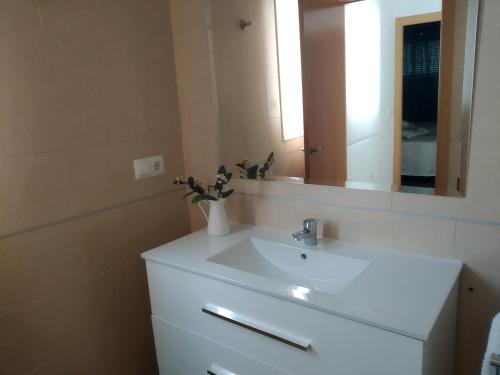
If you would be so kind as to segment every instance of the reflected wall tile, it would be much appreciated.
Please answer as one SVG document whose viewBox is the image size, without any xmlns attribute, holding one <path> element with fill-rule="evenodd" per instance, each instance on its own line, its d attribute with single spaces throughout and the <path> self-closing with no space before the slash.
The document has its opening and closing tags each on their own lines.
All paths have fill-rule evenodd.
<svg viewBox="0 0 500 375">
<path fill-rule="evenodd" d="M 490 125 L 497 122 L 500 111 L 497 104 L 498 102 L 495 98 L 495 94 L 500 83 L 500 76 L 498 73 L 496 60 L 500 52 L 500 46 L 496 40 L 496 33 L 491 33 L 487 38 L 483 31 L 479 45 L 479 53 L 476 62 L 476 73 L 474 85 L 473 122 L 471 129 L 472 135 L 472 141 L 476 137 L 500 136 L 500 132 L 498 127 Z M 488 34 L 492 30 L 488 28 Z M 493 16 L 491 14 L 485 17 Z"/>
<path fill-rule="evenodd" d="M 238 0 L 210 0 L 210 6 L 212 22 L 213 27 L 221 31 L 230 32 L 234 30 L 239 30 L 239 23 L 241 11 L 242 1 Z"/>
<path fill-rule="evenodd" d="M 245 77 L 250 77 L 254 79 L 259 76 L 265 77 L 276 77 L 277 61 L 273 67 L 269 63 L 269 58 L 266 49 L 267 37 L 262 34 L 254 34 L 246 32 L 242 32 L 238 27 L 229 32 L 219 31 L 216 25 L 214 27 L 213 38 L 215 67 L 217 82 L 224 78 L 230 77 L 234 80 L 238 81 Z M 236 23 L 240 22 L 238 17 Z"/>
<path fill-rule="evenodd" d="M 244 78 L 236 79 L 233 77 L 226 76 L 218 81 L 219 105 L 221 123 L 225 126 L 233 126 L 239 124 L 244 124 L 255 123 L 267 118 L 266 83 L 265 78 L 260 76 L 258 79 L 245 74 Z"/>
<path fill-rule="evenodd" d="M 279 164 L 276 164 L 273 168 L 273 174 L 279 176 L 305 176 L 305 163 L 303 151 L 299 150 L 285 152 L 277 155 L 277 159 L 283 161 Z"/>
<path fill-rule="evenodd" d="M 218 131 L 218 125 L 216 121 L 216 109 L 215 91 L 212 80 L 213 76 L 211 64 L 211 54 L 207 40 L 208 36 L 206 27 L 207 19 L 205 4 L 207 7 L 209 3 L 203 3 L 196 0 L 183 1 L 179 0 L 171 0 L 172 11 L 176 16 L 172 18 L 173 39 L 175 48 L 175 54 L 179 101 L 179 107 L 181 115 L 183 131 L 187 128 L 196 130 L 195 135 L 215 135 Z"/>
<path fill-rule="evenodd" d="M 390 193 L 385 192 L 364 190 L 348 189 L 337 187 L 315 185 L 297 184 L 291 184 L 291 194 L 293 199 L 298 199 L 307 201 L 320 202 L 325 204 L 336 205 L 344 207 L 351 207 L 384 209 L 389 210 L 391 206 L 391 197 Z"/>
<path fill-rule="evenodd" d="M 500 9 L 495 1 L 491 0 L 489 1 L 484 1 L 481 5 L 482 17 L 480 25 L 480 48 L 481 52 L 485 49 L 495 48 L 499 48 L 498 37 L 500 33 L 500 26 L 497 21 L 500 16 Z"/>
<path fill-rule="evenodd" d="M 207 181 L 213 178 L 220 164 L 221 160 L 219 153 L 220 152 L 219 139 L 215 136 L 199 134 L 195 131 L 192 133 L 183 128 L 183 150 L 184 162 L 186 166 L 186 170 L 185 174 L 195 176 L 203 181 Z M 225 164 L 228 168 L 233 166 L 232 159 Z M 222 159 L 223 164 L 226 160 Z M 203 158 L 199 156 L 203 154 Z M 195 134 L 192 136 L 189 134 Z"/>
<path fill-rule="evenodd" d="M 287 199 L 287 202 L 293 203 L 289 200 L 291 196 L 293 187 L 292 184 L 284 183 L 276 183 L 269 181 L 245 180 L 240 180 L 237 182 L 239 190 L 248 194 L 252 194 L 266 197 L 270 197 Z"/>
<path fill-rule="evenodd" d="M 280 118 L 281 114 L 280 84 L 278 78 L 266 78 L 267 97 L 267 118 Z"/>
<path fill-rule="evenodd" d="M 250 2 L 242 0 L 214 0 L 210 2 L 212 18 L 214 27 L 218 30 L 227 32 L 236 31 L 241 31 L 239 27 L 239 21 L 243 15 L 248 19 L 252 21 L 252 26 L 244 30 L 249 34 L 265 34 L 272 35 L 275 31 L 274 2 L 267 0 L 255 0 Z"/>
</svg>

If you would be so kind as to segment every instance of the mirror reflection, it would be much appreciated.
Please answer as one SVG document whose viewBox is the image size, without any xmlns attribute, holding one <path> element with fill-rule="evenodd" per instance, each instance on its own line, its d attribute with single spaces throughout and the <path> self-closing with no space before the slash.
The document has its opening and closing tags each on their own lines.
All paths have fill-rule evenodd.
<svg viewBox="0 0 500 375">
<path fill-rule="evenodd" d="M 211 47 L 221 130 L 220 149 L 225 165 L 264 165 L 272 151 L 274 158 L 271 169 L 264 178 L 353 188 L 457 196 L 465 195 L 468 156 L 477 11 L 469 0 L 363 0 L 357 1 L 319 0 L 210 0 Z"/>
</svg>

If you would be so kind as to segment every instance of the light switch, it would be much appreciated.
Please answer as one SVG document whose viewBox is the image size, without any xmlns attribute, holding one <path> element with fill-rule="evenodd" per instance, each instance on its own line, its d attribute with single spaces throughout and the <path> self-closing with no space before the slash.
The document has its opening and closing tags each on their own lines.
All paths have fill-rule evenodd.
<svg viewBox="0 0 500 375">
<path fill-rule="evenodd" d="M 155 156 L 151 157 L 142 159 L 134 160 L 135 179 L 139 180 L 151 177 L 163 175 L 165 174 L 165 169 L 163 156 Z"/>
</svg>

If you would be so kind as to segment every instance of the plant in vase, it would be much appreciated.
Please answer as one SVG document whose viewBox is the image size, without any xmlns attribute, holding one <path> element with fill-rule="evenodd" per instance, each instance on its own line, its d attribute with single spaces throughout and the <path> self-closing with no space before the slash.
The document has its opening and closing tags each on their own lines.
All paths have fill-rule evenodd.
<svg viewBox="0 0 500 375">
<path fill-rule="evenodd" d="M 256 180 L 258 179 L 263 180 L 269 180 L 272 173 L 272 167 L 276 160 L 274 158 L 274 154 L 275 153 L 271 152 L 265 161 L 255 164 L 247 160 L 243 160 L 235 165 L 240 169 L 240 178 L 245 179 Z"/>
<path fill-rule="evenodd" d="M 186 179 L 182 176 L 175 179 L 174 184 L 179 185 L 187 185 L 191 191 L 182 198 L 186 198 L 194 194 L 196 195 L 192 198 L 192 203 L 197 204 L 200 208 L 208 223 L 208 234 L 212 236 L 222 236 L 230 233 L 230 231 L 225 210 L 225 199 L 229 197 L 234 191 L 234 189 L 228 189 L 227 184 L 231 181 L 232 173 L 226 171 L 225 165 L 219 167 L 214 185 L 210 183 L 206 185 L 191 176 Z M 201 205 L 202 203 L 209 205 L 209 214 L 207 214 Z"/>
</svg>

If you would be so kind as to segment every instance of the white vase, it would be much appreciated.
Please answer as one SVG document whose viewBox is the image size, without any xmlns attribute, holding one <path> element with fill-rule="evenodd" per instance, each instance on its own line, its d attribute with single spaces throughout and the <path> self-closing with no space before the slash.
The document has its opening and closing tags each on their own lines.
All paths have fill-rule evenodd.
<svg viewBox="0 0 500 375">
<path fill-rule="evenodd" d="M 223 236 L 229 234 L 230 230 L 225 209 L 225 199 L 220 199 L 217 201 L 202 201 L 198 203 L 199 206 L 208 223 L 208 227 L 207 231 L 209 236 Z M 208 216 L 202 206 L 203 202 L 204 203 L 209 205 L 209 211 Z"/>
</svg>

